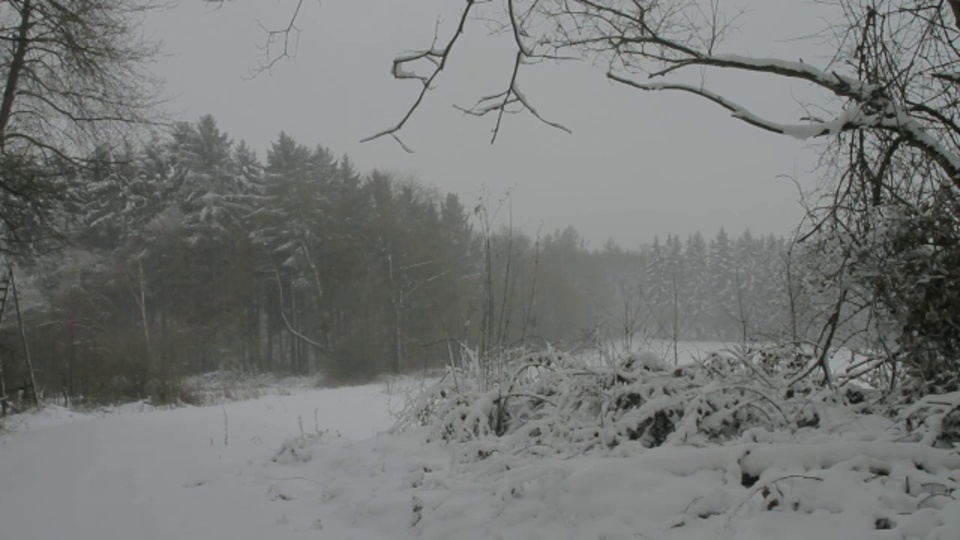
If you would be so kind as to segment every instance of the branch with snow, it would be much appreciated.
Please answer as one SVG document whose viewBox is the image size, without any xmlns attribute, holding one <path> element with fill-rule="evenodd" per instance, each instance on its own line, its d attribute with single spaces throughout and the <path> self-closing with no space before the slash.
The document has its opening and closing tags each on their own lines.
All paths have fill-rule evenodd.
<svg viewBox="0 0 960 540">
<path fill-rule="evenodd" d="M 740 104 L 705 88 L 686 84 L 665 82 L 640 82 L 611 71 L 607 75 L 610 80 L 644 91 L 676 91 L 690 93 L 706 99 L 731 112 L 733 117 L 763 130 L 803 140 L 834 135 L 846 130 L 875 129 L 900 135 L 905 143 L 920 150 L 937 163 L 956 186 L 960 188 L 960 155 L 948 148 L 878 87 L 835 72 L 822 71 L 804 63 L 765 58 L 759 59 L 735 55 L 701 56 L 671 64 L 667 69 L 651 74 L 651 78 L 661 76 L 678 69 L 690 66 L 714 67 L 771 74 L 810 82 L 841 98 L 849 100 L 847 105 L 834 119 L 803 124 L 782 124 L 759 116 Z"/>
<path fill-rule="evenodd" d="M 701 87 L 686 84 L 659 82 L 642 83 L 611 72 L 606 76 L 614 81 L 638 89 L 646 91 L 677 91 L 689 93 L 699 96 L 708 100 L 731 112 L 733 117 L 755 127 L 771 132 L 789 136 L 802 140 L 832 135 L 836 134 L 845 129 L 851 129 L 858 127 L 857 118 L 860 114 L 858 109 L 850 110 L 830 122 L 817 122 L 806 124 L 782 124 L 761 117 L 753 113 L 745 107 L 738 104 L 721 95 Z"/>
<path fill-rule="evenodd" d="M 706 8 L 695 2 L 666 3 L 655 0 L 633 0 L 629 3 L 592 0 L 507 0 L 501 13 L 502 29 L 511 33 L 516 48 L 510 78 L 504 90 L 481 98 L 472 106 L 457 108 L 469 116 L 496 115 L 491 142 L 497 139 L 507 114 L 527 111 L 549 127 L 569 131 L 564 125 L 545 119 L 517 84 L 520 67 L 533 60 L 560 59 L 559 53 L 571 50 L 610 64 L 608 79 L 644 91 L 678 91 L 700 96 L 731 112 L 734 118 L 764 130 L 804 140 L 832 136 L 853 130 L 901 135 L 904 144 L 921 151 L 941 168 L 956 187 L 960 187 L 960 154 L 951 142 L 943 139 L 941 131 L 953 129 L 951 136 L 960 137 L 960 132 L 949 114 L 936 114 L 937 109 L 900 93 L 896 86 L 906 73 L 889 73 L 889 81 L 859 70 L 846 73 L 839 68 L 819 68 L 804 62 L 717 52 L 718 44 L 730 26 L 715 1 Z M 758 115 L 748 108 L 706 88 L 669 81 L 639 81 L 629 75 L 641 73 L 652 79 L 667 77 L 686 68 L 705 68 L 765 74 L 811 85 L 846 103 L 834 118 L 794 124 L 777 122 Z M 465 22 L 478 1 L 468 0 L 456 32 L 447 45 L 396 58 L 392 72 L 396 79 L 419 81 L 423 87 L 416 100 L 396 125 L 364 140 L 397 135 L 423 101 L 425 95 L 450 58 L 450 52 L 464 30 Z M 886 6 L 890 17 L 906 17 L 938 28 L 947 29 L 936 6 L 924 4 L 906 14 L 897 11 L 897 5 Z M 954 85 L 952 63 L 930 67 L 926 76 L 945 85 Z M 409 68 L 413 62 L 427 59 L 433 70 L 423 75 Z M 938 11 L 936 20 L 928 23 L 924 10 Z M 554 55 L 541 54 L 540 47 L 551 47 Z M 865 24 L 878 14 L 863 13 Z"/>
</svg>

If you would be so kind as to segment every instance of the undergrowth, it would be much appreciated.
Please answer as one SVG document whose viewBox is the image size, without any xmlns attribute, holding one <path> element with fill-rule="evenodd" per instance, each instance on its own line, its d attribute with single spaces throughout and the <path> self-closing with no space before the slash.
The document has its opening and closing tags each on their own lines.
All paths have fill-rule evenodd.
<svg viewBox="0 0 960 540">
<path fill-rule="evenodd" d="M 512 447 L 575 453 L 612 449 L 627 442 L 649 448 L 666 444 L 701 446 L 735 440 L 757 430 L 795 432 L 819 428 L 824 411 L 841 408 L 854 415 L 876 414 L 897 416 L 897 411 L 903 411 L 907 438 L 934 438 L 939 442 L 952 442 L 958 436 L 950 422 L 948 432 L 937 431 L 930 422 L 918 421 L 918 414 L 935 406 L 936 398 L 919 402 L 915 408 L 903 408 L 884 391 L 865 384 L 824 385 L 823 375 L 816 372 L 817 357 L 796 347 L 780 346 L 739 349 L 712 354 L 698 363 L 671 368 L 649 353 L 623 355 L 600 366 L 590 365 L 572 355 L 554 350 L 517 354 L 502 361 L 495 370 L 481 368 L 475 358 L 461 367 L 450 367 L 442 379 L 413 402 L 401 416 L 397 430 L 414 425 L 429 426 L 432 440 L 465 441 L 495 438 Z M 919 427 L 924 435 L 912 433 Z"/>
<path fill-rule="evenodd" d="M 423 427 L 429 441 L 454 447 L 459 471 L 478 482 L 514 484 L 516 475 L 537 463 L 547 477 L 570 459 L 585 455 L 636 459 L 635 466 L 651 466 L 685 476 L 697 470 L 722 470 L 727 483 L 714 494 L 691 500 L 688 510 L 672 519 L 674 528 L 705 520 L 729 534 L 735 516 L 751 511 L 846 512 L 833 490 L 841 479 L 862 500 L 869 527 L 890 537 L 944 538 L 960 505 L 960 392 L 915 398 L 872 385 L 870 377 L 851 377 L 857 365 L 835 374 L 818 370 L 823 358 L 790 345 L 747 348 L 712 354 L 696 364 L 669 367 L 653 354 L 631 354 L 609 359 L 602 365 L 590 365 L 574 356 L 555 350 L 507 355 L 494 364 L 481 362 L 474 356 L 463 366 L 449 368 L 443 378 L 407 406 L 394 430 Z M 415 496 L 416 522 L 428 523 L 427 514 L 441 512 L 450 495 L 437 480 Z"/>
</svg>

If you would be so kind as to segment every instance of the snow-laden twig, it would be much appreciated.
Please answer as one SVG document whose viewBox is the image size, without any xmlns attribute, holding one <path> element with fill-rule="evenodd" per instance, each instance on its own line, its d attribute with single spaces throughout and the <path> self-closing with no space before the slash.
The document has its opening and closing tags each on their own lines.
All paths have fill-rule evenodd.
<svg viewBox="0 0 960 540">
<path fill-rule="evenodd" d="M 699 96 L 708 100 L 731 112 L 733 117 L 755 127 L 778 134 L 786 135 L 800 140 L 804 140 L 826 136 L 835 135 L 841 131 L 854 128 L 859 126 L 859 110 L 850 110 L 830 121 L 824 122 L 814 122 L 807 124 L 789 124 L 779 123 L 762 117 L 754 113 L 747 108 L 719 94 L 698 86 L 679 83 L 658 82 L 644 83 L 611 72 L 606 76 L 614 81 L 643 91 L 677 91 L 689 93 Z"/>
</svg>

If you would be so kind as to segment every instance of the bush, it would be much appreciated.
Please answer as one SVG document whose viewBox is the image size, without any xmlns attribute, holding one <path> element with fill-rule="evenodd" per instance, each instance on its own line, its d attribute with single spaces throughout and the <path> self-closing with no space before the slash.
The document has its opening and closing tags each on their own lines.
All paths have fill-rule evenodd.
<svg viewBox="0 0 960 540">
<path fill-rule="evenodd" d="M 540 353 L 516 353 L 502 360 L 494 371 L 501 375 L 485 381 L 475 362 L 449 371 L 441 381 L 417 400 L 401 418 L 398 429 L 414 425 L 429 426 L 431 439 L 450 441 L 493 441 L 515 448 L 552 452 L 610 450 L 625 444 L 655 447 L 667 444 L 701 445 L 735 439 L 752 430 L 799 430 L 819 425 L 819 403 L 851 405 L 866 411 L 876 393 L 867 388 L 852 387 L 843 391 L 824 389 L 810 372 L 816 360 L 810 353 L 788 345 L 750 349 L 714 354 L 697 364 L 672 369 L 646 355 L 628 355 L 603 366 L 591 366 L 567 354 L 550 350 Z"/>
<path fill-rule="evenodd" d="M 451 530 L 475 527 L 479 535 L 496 537 L 514 531 L 512 519 L 529 519 L 539 530 L 559 522 L 555 536 L 573 523 L 625 523 L 625 530 L 671 531 L 690 526 L 688 536 L 733 537 L 741 522 L 771 511 L 825 516 L 870 535 L 876 530 L 892 531 L 885 538 L 955 538 L 956 472 L 960 470 L 960 392 L 926 397 L 907 407 L 894 393 L 872 388 L 857 375 L 883 358 L 858 357 L 828 380 L 818 368 L 820 356 L 805 348 L 787 344 L 747 348 L 713 354 L 696 364 L 670 369 L 652 355 L 623 356 L 598 367 L 557 351 L 530 354 L 519 352 L 484 365 L 476 360 L 453 370 L 406 411 L 396 429 L 423 426 L 428 438 L 453 448 L 454 464 L 437 472 L 426 468 L 413 479 L 412 521 L 424 537 L 441 538 Z M 568 503 L 595 497 L 601 491 L 603 504 L 588 506 L 577 520 L 577 506 Z M 463 520 L 463 507 L 492 509 L 473 522 Z M 656 515 L 644 513 L 644 495 L 670 502 L 656 505 Z M 622 497 L 649 485 L 653 493 Z"/>
<path fill-rule="evenodd" d="M 908 379 L 907 390 L 917 396 L 960 390 L 960 265 L 960 209 L 952 198 L 936 198 L 917 206 L 900 205 L 884 207 L 878 216 L 871 240 L 862 246 L 858 255 L 858 278 L 864 281 L 885 311 L 891 315 L 899 328 L 897 359 L 905 365 Z"/>
</svg>

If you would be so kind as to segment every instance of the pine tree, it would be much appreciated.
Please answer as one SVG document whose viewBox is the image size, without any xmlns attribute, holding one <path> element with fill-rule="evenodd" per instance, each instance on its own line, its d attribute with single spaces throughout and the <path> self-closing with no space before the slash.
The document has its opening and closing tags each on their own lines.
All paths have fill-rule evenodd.
<svg viewBox="0 0 960 540">
<path fill-rule="evenodd" d="M 688 237 L 683 256 L 684 265 L 687 278 L 684 303 L 687 307 L 687 316 L 689 320 L 690 335 L 695 339 L 706 339 L 708 325 L 706 309 L 709 304 L 710 282 L 708 271 L 708 261 L 707 246 L 702 234 L 699 231 Z"/>
<path fill-rule="evenodd" d="M 644 276 L 646 285 L 646 296 L 651 314 L 660 327 L 656 331 L 661 334 L 663 330 L 662 323 L 666 312 L 670 294 L 670 288 L 668 280 L 667 258 L 665 250 L 657 236 L 646 252 L 646 260 Z"/>
<path fill-rule="evenodd" d="M 231 197 L 241 194 L 231 141 L 228 135 L 220 130 L 213 116 L 205 115 L 196 123 L 181 122 L 175 126 L 169 151 L 185 174 L 177 194 L 185 224 L 192 231 L 191 242 L 216 235 L 226 237 L 235 229 L 240 218 L 231 206 Z"/>
<path fill-rule="evenodd" d="M 710 248 L 709 270 L 711 295 L 711 326 L 721 339 L 727 339 L 735 334 L 735 325 L 732 318 L 736 312 L 736 292 L 735 273 L 736 269 L 731 245 L 725 229 L 721 228 L 716 237 L 711 241 Z"/>
</svg>

